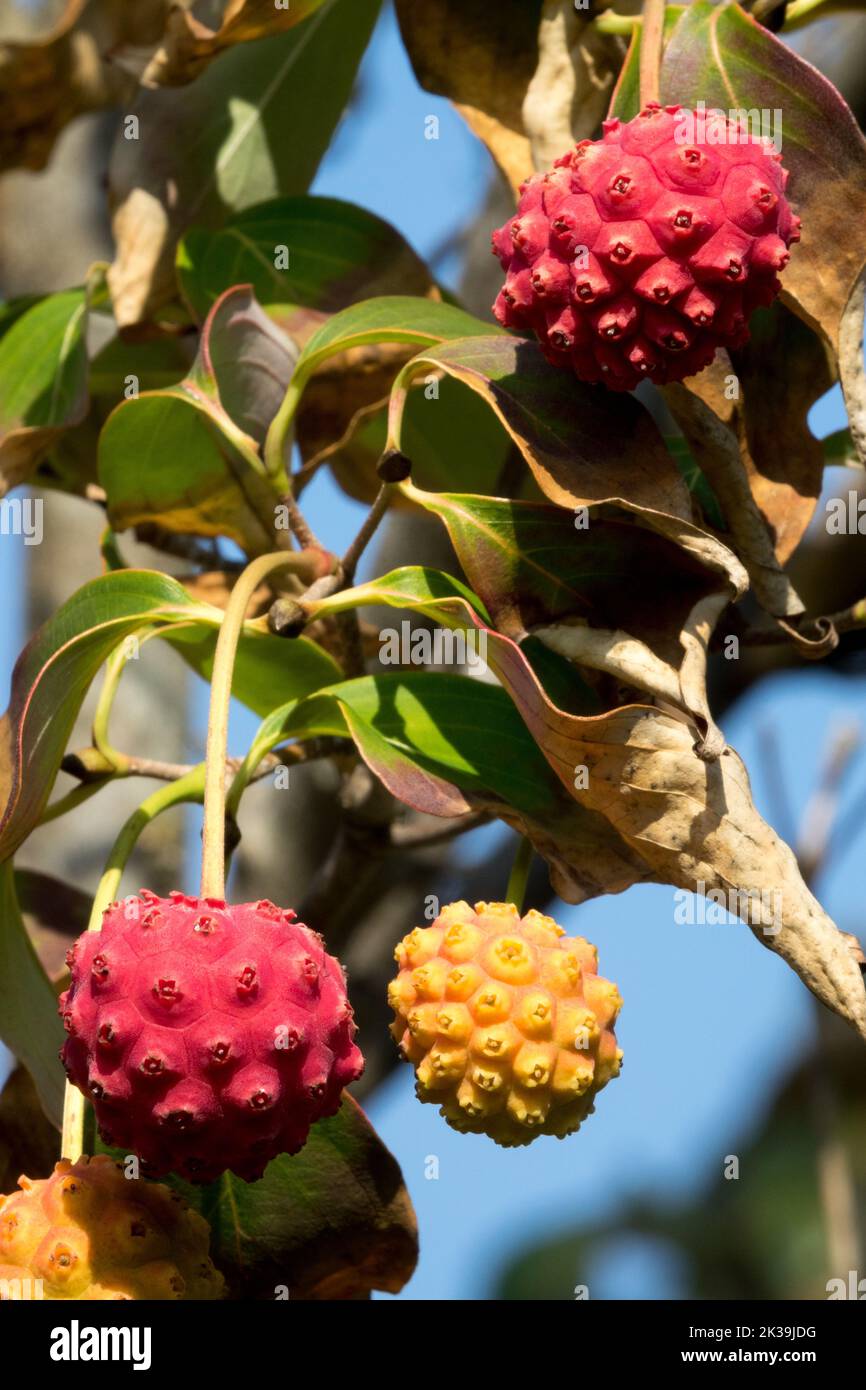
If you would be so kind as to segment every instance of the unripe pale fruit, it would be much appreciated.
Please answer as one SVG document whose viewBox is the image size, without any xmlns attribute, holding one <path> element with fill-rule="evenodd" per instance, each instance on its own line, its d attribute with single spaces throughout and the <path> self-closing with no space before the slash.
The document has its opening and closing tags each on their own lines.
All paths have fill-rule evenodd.
<svg viewBox="0 0 866 1390">
<path fill-rule="evenodd" d="M 91 1098 L 103 1141 L 137 1155 L 147 1176 L 173 1171 L 195 1182 L 209 1182 L 228 1169 L 249 1181 L 260 1177 L 271 1158 L 302 1149 L 313 1122 L 337 1112 L 343 1088 L 360 1076 L 364 1061 L 354 1041 L 355 1027 L 340 963 L 325 951 L 322 938 L 269 901 L 231 906 L 220 900 L 173 893 L 165 900 L 146 890 L 106 909 L 101 931 L 82 935 L 68 956 L 72 983 L 60 1000 L 60 1012 L 69 1035 L 60 1055 L 71 1081 Z"/>
<path fill-rule="evenodd" d="M 788 264 L 790 244 L 800 239 L 800 225 L 783 194 L 789 177 L 771 141 L 733 123 L 719 113 L 695 113 L 650 102 L 632 121 L 607 120 L 601 141 L 583 140 L 548 172 L 523 184 L 517 214 L 493 234 L 493 249 L 507 274 L 493 310 L 504 327 L 534 331 L 549 362 L 573 370 L 581 380 L 629 391 L 648 378 L 658 384 L 682 380 L 709 365 L 719 348 L 737 349 L 749 339 L 748 318 L 756 307 L 769 305 L 781 289 L 778 274 Z"/>
<path fill-rule="evenodd" d="M 622 1002 L 617 987 L 597 974 L 597 950 L 582 938 L 568 938 L 554 920 L 533 910 L 522 916 L 513 904 L 458 902 L 445 907 L 430 927 L 414 929 L 394 951 L 400 972 L 389 986 L 389 1002 L 397 1017 L 390 1028 L 404 1058 L 415 1065 L 419 1099 L 440 1105 L 442 1115 L 456 1130 L 487 1134 L 502 1146 L 525 1145 L 542 1133 L 562 1137 L 575 1131 L 593 1108 L 595 1095 L 620 1069 L 621 1057 L 612 1028 Z"/>
<path fill-rule="evenodd" d="M 105 1154 L 73 1163 L 61 1159 L 48 1179 L 19 1178 L 20 1191 L 0 1198 L 0 1298 L 27 1296 L 52 1300 L 216 1300 L 225 1296 L 225 1282 L 208 1255 L 210 1231 L 206 1221 L 165 1185 L 125 1177 L 122 1166 Z"/>
</svg>

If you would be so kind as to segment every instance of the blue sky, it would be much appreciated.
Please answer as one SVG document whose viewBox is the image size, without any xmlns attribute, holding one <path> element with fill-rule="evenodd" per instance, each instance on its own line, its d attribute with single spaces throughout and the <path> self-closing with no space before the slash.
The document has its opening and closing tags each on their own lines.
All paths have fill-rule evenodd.
<svg viewBox="0 0 866 1390">
<path fill-rule="evenodd" d="M 543 1138 L 524 1151 L 502 1151 L 482 1137 L 456 1135 L 430 1107 L 415 1101 L 410 1067 L 400 1067 L 368 1105 L 370 1116 L 399 1160 L 417 1208 L 422 1236 L 422 1261 L 403 1298 L 474 1299 L 488 1295 L 498 1267 L 516 1243 L 576 1222 L 596 1220 L 638 1192 L 653 1192 L 677 1201 L 718 1173 L 726 1155 L 738 1151 L 776 1085 L 804 1048 L 811 1030 L 811 1000 L 796 978 L 738 922 L 723 926 L 677 926 L 673 918 L 673 889 L 656 885 L 559 912 L 562 925 L 598 944 L 601 972 L 619 983 L 625 1002 L 618 1033 L 626 1056 L 622 1077 L 608 1087 L 581 1133 L 563 1142 Z M 439 247 L 477 208 L 491 176 L 490 160 L 448 104 L 419 91 L 388 12 L 364 63 L 364 101 L 345 119 L 313 190 L 355 201 L 389 219 L 424 257 Z M 802 808 L 817 775 L 822 745 L 836 721 L 866 723 L 866 678 L 845 679 L 814 669 L 767 681 L 727 714 L 725 732 L 752 772 L 757 805 L 770 817 L 760 750 L 771 722 L 778 740 L 790 803 Z M 678 1295 L 677 1271 L 647 1247 L 625 1247 L 592 1272 L 592 1297 Z M 304 499 L 314 527 L 338 552 L 356 531 L 361 512 L 322 473 Z M 843 929 L 857 929 L 862 896 L 863 832 L 849 841 L 824 894 L 824 904 Z M 24 548 L 19 538 L 0 539 L 0 585 L 6 594 L 17 591 Z M 0 637 L 0 675 L 5 683 L 21 639 L 20 617 L 13 606 Z M 837 392 L 812 415 L 816 433 L 825 434 L 845 422 Z M 241 749 L 254 727 L 248 714 L 235 710 L 231 746 Z M 851 775 L 849 796 L 866 786 L 866 759 L 860 757 Z M 424 121 L 429 114 L 440 117 L 440 140 L 424 139 Z M 436 267 L 446 283 L 455 279 L 458 267 L 447 259 Z M 439 1159 L 439 1179 L 424 1178 L 430 1155 Z M 204 725 L 203 690 L 197 720 Z M 505 886 L 490 884 L 491 897 Z"/>
</svg>

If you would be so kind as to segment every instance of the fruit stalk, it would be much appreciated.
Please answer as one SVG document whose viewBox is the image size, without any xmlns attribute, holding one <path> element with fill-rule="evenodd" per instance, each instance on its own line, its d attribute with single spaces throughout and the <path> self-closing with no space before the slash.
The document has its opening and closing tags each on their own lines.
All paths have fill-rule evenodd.
<svg viewBox="0 0 866 1390">
<path fill-rule="evenodd" d="M 645 107 L 648 102 L 660 102 L 660 78 L 664 36 L 665 8 L 665 0 L 644 0 L 640 53 L 640 92 L 641 106 Z"/>
<path fill-rule="evenodd" d="M 247 608 L 255 591 L 268 576 L 279 568 L 290 568 L 310 582 L 319 573 L 321 557 L 311 552 L 280 552 L 261 556 L 252 561 L 237 579 L 227 606 L 217 641 L 212 678 L 206 753 L 201 891 L 201 897 L 225 898 L 225 772 L 231 687 L 237 647 Z"/>
<path fill-rule="evenodd" d="M 534 852 L 532 844 L 526 837 L 522 837 L 518 846 L 506 889 L 505 901 L 516 906 L 518 912 L 522 912 L 526 891 L 529 873 Z"/>
</svg>

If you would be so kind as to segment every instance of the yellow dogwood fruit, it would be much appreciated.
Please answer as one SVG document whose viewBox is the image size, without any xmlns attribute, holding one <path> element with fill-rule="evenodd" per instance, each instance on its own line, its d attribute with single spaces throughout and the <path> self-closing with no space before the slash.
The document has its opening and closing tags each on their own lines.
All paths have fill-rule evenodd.
<svg viewBox="0 0 866 1390">
<path fill-rule="evenodd" d="M 622 1055 L 612 1029 L 622 1002 L 617 987 L 597 974 L 597 950 L 583 938 L 569 938 L 554 920 L 532 909 L 523 916 L 512 903 L 477 903 L 474 910 L 464 901 L 447 905 L 430 927 L 414 929 L 395 949 L 399 973 L 389 986 L 388 999 L 397 1017 L 390 1028 L 404 1058 L 415 1066 L 419 1099 L 439 1105 L 446 1121 L 460 1131 L 486 1134 L 502 1146 L 525 1145 L 542 1133 L 562 1137 L 574 1132 L 594 1107 L 594 1097 L 620 1069 Z"/>
<path fill-rule="evenodd" d="M 208 1256 L 210 1231 L 207 1222 L 166 1185 L 125 1177 L 122 1166 L 105 1154 L 74 1163 L 61 1159 L 48 1179 L 19 1178 L 19 1191 L 0 1198 L 0 1299 L 41 1298 L 48 1300 L 215 1300 L 225 1296 L 224 1280 Z"/>
</svg>

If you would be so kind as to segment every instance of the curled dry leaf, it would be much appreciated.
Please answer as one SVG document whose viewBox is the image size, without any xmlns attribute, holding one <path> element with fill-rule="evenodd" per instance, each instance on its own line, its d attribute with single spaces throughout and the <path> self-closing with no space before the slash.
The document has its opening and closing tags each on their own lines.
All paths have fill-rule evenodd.
<svg viewBox="0 0 866 1390">
<path fill-rule="evenodd" d="M 63 12 L 49 30 L 43 32 L 8 20 L 4 14 L 0 32 L 0 102 L 3 112 L 3 129 L 0 138 L 0 170 L 21 167 L 36 169 L 44 167 L 58 133 L 73 116 L 105 104 L 108 96 L 95 45 L 90 37 L 82 34 L 75 46 L 69 34 L 85 7 L 85 0 L 68 0 Z"/>
<path fill-rule="evenodd" d="M 69 121 L 83 113 L 131 101 L 139 83 L 149 87 L 190 83 L 220 54 L 238 44 L 284 32 L 309 17 L 325 0 L 293 0 L 289 6 L 277 8 L 272 0 L 224 0 L 218 22 L 213 27 L 196 18 L 194 0 L 69 0 L 48 28 L 14 14 L 0 14 L 0 102 L 3 108 L 3 130 L 0 136 L 0 170 L 16 167 L 39 169 L 45 166 L 58 135 Z"/>
<path fill-rule="evenodd" d="M 576 140 L 594 134 L 603 116 L 622 57 L 622 40 L 599 32 L 590 17 L 570 0 L 439 0 L 435 5 L 396 0 L 404 40 L 421 86 L 451 99 L 476 135 L 484 142 L 514 190 L 537 169 L 546 168 Z M 620 8 L 633 13 L 640 9 L 639 0 L 625 0 Z"/>
<path fill-rule="evenodd" d="M 602 816 L 655 880 L 700 893 L 722 894 L 728 909 L 748 923 L 761 943 L 783 957 L 820 1001 L 847 1020 L 866 1041 L 866 985 L 848 942 L 807 888 L 792 851 L 761 818 L 754 806 L 745 767 L 731 748 L 711 763 L 699 756 L 689 721 L 646 707 L 631 705 L 594 717 L 573 716 L 552 703 L 518 644 L 488 626 L 466 598 L 454 595 L 426 601 L 423 609 L 445 623 L 467 627 L 485 635 L 486 662 L 508 692 L 537 745 L 570 796 L 588 811 Z M 312 605 L 316 615 L 358 603 L 381 602 L 406 607 L 407 571 L 397 572 L 384 580 Z"/>
<path fill-rule="evenodd" d="M 165 4 L 166 15 L 164 32 L 156 44 L 137 46 L 128 42 L 118 46 L 112 54 L 113 61 L 134 75 L 143 86 L 183 85 L 193 80 L 219 53 L 232 46 L 282 32 L 303 21 L 323 4 L 324 0 L 292 0 L 289 5 L 277 7 L 272 0 L 223 0 L 220 13 L 213 24 L 204 23 L 193 14 L 193 0 Z"/>
<path fill-rule="evenodd" d="M 811 520 L 821 491 L 825 461 L 825 447 L 812 433 L 807 421 L 811 406 L 832 386 L 835 376 L 825 342 L 785 305 L 781 303 L 752 316 L 750 342 L 730 359 L 722 352 L 713 365 L 690 382 L 690 389 L 703 399 L 736 435 L 753 496 L 769 529 L 777 561 L 783 565 L 799 544 Z"/>
<path fill-rule="evenodd" d="M 735 555 L 715 537 L 688 522 L 664 514 L 613 503 L 592 504 L 586 508 L 586 527 L 578 530 L 573 516 L 564 509 L 544 504 L 450 494 L 430 494 L 405 483 L 403 493 L 442 519 L 470 585 L 485 603 L 500 631 L 520 642 L 529 632 L 572 662 L 613 675 L 622 684 L 650 694 L 690 715 L 700 730 L 702 756 L 718 757 L 726 742 L 711 717 L 706 688 L 706 664 L 709 639 L 723 610 L 747 590 L 747 574 Z"/>
<path fill-rule="evenodd" d="M 535 170 L 547 170 L 575 141 L 595 135 L 605 114 L 622 59 L 621 43 L 617 38 L 599 32 L 588 10 L 582 11 L 570 0 L 543 0 L 538 40 L 538 65 L 526 92 L 522 110 L 524 126 L 530 142 Z M 623 8 L 634 10 L 640 7 L 626 3 Z"/>
<path fill-rule="evenodd" d="M 589 720 L 565 714 L 551 705 L 530 669 L 507 650 L 500 660 L 497 642 L 497 670 L 553 769 L 570 789 L 574 784 L 574 767 L 587 767 L 587 790 L 578 793 L 588 806 L 604 815 L 661 880 L 691 891 L 721 893 L 725 904 L 751 927 L 760 942 L 781 956 L 825 1005 L 839 1014 L 866 1040 L 866 986 L 847 942 L 804 883 L 793 852 L 762 819 L 753 805 L 747 771 L 731 748 L 711 763 L 699 758 L 688 724 L 656 711 L 627 708 Z"/>
<path fill-rule="evenodd" d="M 715 493 L 731 532 L 733 545 L 746 568 L 756 597 L 768 613 L 778 617 L 797 617 L 804 612 L 804 606 L 791 581 L 778 561 L 767 526 L 753 495 L 737 435 L 700 396 L 679 382 L 663 388 L 663 394 L 689 445 Z"/>
<path fill-rule="evenodd" d="M 392 420 L 399 423 L 409 379 L 440 370 L 462 382 L 487 402 L 523 454 L 544 494 L 559 506 L 574 508 L 599 500 L 625 499 L 624 505 L 657 511 L 689 521 L 693 510 L 689 492 L 650 415 L 635 397 L 610 393 L 585 384 L 546 362 L 537 343 L 503 334 L 453 340 L 418 354 L 392 395 Z"/>
<path fill-rule="evenodd" d="M 4 114 L 0 136 L 0 170 L 18 167 L 41 170 L 46 164 L 58 135 L 68 122 L 80 114 L 131 100 L 136 87 L 136 80 L 109 59 L 112 51 L 117 45 L 155 44 L 162 33 L 168 11 L 176 7 L 166 0 L 69 0 L 50 27 L 43 29 L 32 17 L 24 24 L 19 15 L 7 16 L 8 5 L 0 19 L 0 105 Z"/>
</svg>

